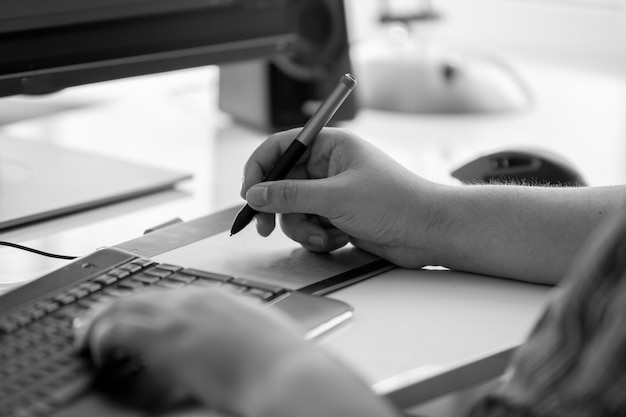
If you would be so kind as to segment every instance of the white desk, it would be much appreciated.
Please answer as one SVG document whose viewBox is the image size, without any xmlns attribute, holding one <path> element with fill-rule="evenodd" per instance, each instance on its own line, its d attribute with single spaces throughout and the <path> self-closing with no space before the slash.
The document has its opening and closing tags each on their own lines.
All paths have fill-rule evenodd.
<svg viewBox="0 0 626 417">
<path fill-rule="evenodd" d="M 241 202 L 238 193 L 243 162 L 267 134 L 234 125 L 230 118 L 216 110 L 216 71 L 210 68 L 129 80 L 72 90 L 45 101 L 16 99 L 0 102 L 0 106 L 40 106 L 42 113 L 64 111 L 0 127 L 0 133 L 35 140 L 45 140 L 72 147 L 193 172 L 196 177 L 179 189 L 2 233 L 0 239 L 16 242 L 59 253 L 82 255 L 102 246 L 113 245 L 140 236 L 145 229 L 175 217 L 189 220 Z M 408 394 L 432 396 L 418 382 L 428 379 L 461 350 L 477 359 L 505 354 L 522 341 L 545 300 L 547 288 L 488 278 L 495 302 L 489 305 L 472 305 L 473 284 L 488 279 L 474 276 L 462 281 L 435 279 L 427 274 L 414 279 L 394 271 L 335 294 L 354 306 L 358 314 L 352 324 L 321 343 L 351 364 L 383 394 L 398 381 L 414 381 L 410 385 L 419 390 Z M 626 183 L 626 129 L 622 120 L 626 110 L 626 89 L 622 80 L 530 66 L 524 68 L 537 97 L 537 105 L 526 113 L 506 116 L 453 117 L 396 115 L 364 110 L 347 126 L 386 151 L 415 172 L 440 181 L 450 181 L 448 173 L 453 167 L 487 150 L 521 145 L 542 146 L 559 152 L 578 166 L 592 185 Z M 56 262 L 6 248 L 0 248 L 0 284 L 30 279 L 60 264 Z M 421 363 L 419 353 L 427 350 L 441 355 L 440 363 Z M 420 317 L 420 306 L 428 306 L 433 315 L 416 327 L 412 317 Z M 477 325 L 494 336 L 477 340 L 471 336 Z M 458 343 L 441 345 L 440 338 L 449 338 L 451 332 Z M 399 403 L 407 399 L 400 391 Z"/>
</svg>

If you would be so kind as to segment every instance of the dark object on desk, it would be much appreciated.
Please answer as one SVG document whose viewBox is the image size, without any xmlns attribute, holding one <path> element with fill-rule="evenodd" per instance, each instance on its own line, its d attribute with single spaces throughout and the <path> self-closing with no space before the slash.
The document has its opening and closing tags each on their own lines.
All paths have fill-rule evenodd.
<svg viewBox="0 0 626 417">
<path fill-rule="evenodd" d="M 343 74 L 352 72 L 343 0 L 299 0 L 300 8 L 294 17 L 300 41 L 290 53 L 277 55 L 268 61 L 251 61 L 231 63 L 220 66 L 219 93 L 219 105 L 222 110 L 232 115 L 237 122 L 267 131 L 277 131 L 304 125 L 319 105 L 335 88 L 336 82 Z M 356 114 L 357 108 L 355 97 L 349 97 L 333 118 L 333 121 L 352 119 Z"/>
<path fill-rule="evenodd" d="M 471 161 L 452 172 L 452 176 L 465 183 L 514 182 L 512 183 L 526 184 L 572 186 L 583 186 L 587 185 L 581 174 L 568 162 L 561 157 L 546 151 L 532 150 L 508 150 L 487 154 Z"/>
</svg>

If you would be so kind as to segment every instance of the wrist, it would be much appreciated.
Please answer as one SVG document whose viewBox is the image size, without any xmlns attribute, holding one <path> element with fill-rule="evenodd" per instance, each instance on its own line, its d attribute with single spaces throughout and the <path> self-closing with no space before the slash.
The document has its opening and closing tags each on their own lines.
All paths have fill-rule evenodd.
<svg viewBox="0 0 626 417">
<path fill-rule="evenodd" d="M 422 267 L 428 265 L 444 265 L 446 261 L 452 232 L 458 219 L 453 209 L 454 205 L 459 203 L 453 201 L 456 197 L 453 186 L 426 181 L 419 184 L 414 195 L 416 200 L 413 204 L 412 218 L 408 219 L 407 224 L 411 225 L 408 246 L 411 251 L 410 255 L 414 264 L 408 267 Z"/>
</svg>

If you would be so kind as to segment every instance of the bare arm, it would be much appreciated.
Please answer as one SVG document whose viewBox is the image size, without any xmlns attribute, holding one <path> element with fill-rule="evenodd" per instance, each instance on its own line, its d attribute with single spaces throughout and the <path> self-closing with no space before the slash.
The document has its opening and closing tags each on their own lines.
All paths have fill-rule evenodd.
<svg viewBox="0 0 626 417">
<path fill-rule="evenodd" d="M 435 263 L 456 269 L 541 283 L 556 283 L 565 275 L 589 236 L 599 224 L 614 213 L 626 211 L 626 186 L 569 188 L 502 185 L 475 185 L 477 186 L 441 187 L 437 205 L 442 209 L 437 230 L 442 234 L 437 241 Z"/>
<path fill-rule="evenodd" d="M 294 131 L 276 134 L 258 148 L 246 164 L 242 194 L 251 206 L 260 211 L 257 226 L 263 236 L 274 230 L 274 213 L 281 213 L 281 227 L 287 235 L 312 251 L 331 251 L 351 242 L 356 246 L 380 256 L 402 267 L 417 268 L 427 265 L 442 265 L 453 269 L 550 284 L 558 282 L 564 275 L 592 230 L 615 211 L 626 210 L 626 186 L 572 188 L 504 185 L 466 186 L 452 186 L 433 183 L 410 172 L 379 150 L 346 131 L 328 128 L 321 133 L 308 155 L 292 172 L 292 177 L 283 181 L 258 183 L 283 149 L 291 143 Z"/>
</svg>

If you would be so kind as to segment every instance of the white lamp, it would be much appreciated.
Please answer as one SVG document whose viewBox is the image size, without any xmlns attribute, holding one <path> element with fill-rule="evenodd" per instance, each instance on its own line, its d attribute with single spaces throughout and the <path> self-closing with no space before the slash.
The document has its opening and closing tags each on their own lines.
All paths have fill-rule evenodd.
<svg viewBox="0 0 626 417">
<path fill-rule="evenodd" d="M 528 107 L 531 101 L 528 89 L 514 70 L 501 59 L 474 49 L 447 46 L 430 39 L 428 30 L 442 18 L 433 9 L 429 1 L 422 1 L 416 11 L 394 12 L 388 0 L 379 0 L 381 4 L 380 11 L 380 20 L 387 28 L 385 36 L 356 46 L 353 51 L 355 67 L 360 84 L 360 98 L 362 106 L 375 109 L 402 112 L 447 114 L 454 113 L 486 113 L 518 111 Z"/>
</svg>

